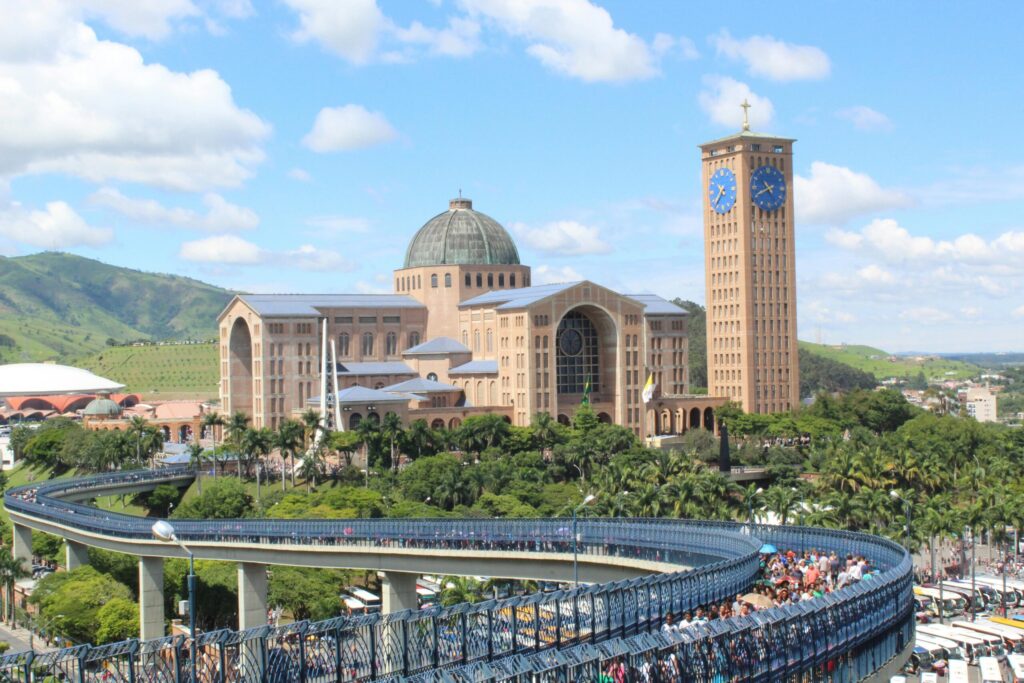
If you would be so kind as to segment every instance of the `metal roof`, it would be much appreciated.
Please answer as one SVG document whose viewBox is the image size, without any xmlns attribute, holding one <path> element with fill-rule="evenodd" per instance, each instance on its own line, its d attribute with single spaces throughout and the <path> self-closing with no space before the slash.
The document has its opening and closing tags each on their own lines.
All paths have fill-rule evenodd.
<svg viewBox="0 0 1024 683">
<path fill-rule="evenodd" d="M 404 351 L 402 355 L 417 355 L 463 353 L 469 353 L 470 349 L 465 346 L 458 341 L 449 337 L 442 336 L 431 339 Z"/>
<path fill-rule="evenodd" d="M 428 393 L 462 391 L 459 387 L 423 378 L 414 378 L 385 387 L 381 390 L 393 392 Z"/>
<path fill-rule="evenodd" d="M 498 371 L 498 362 L 495 360 L 475 360 L 449 370 L 449 374 L 496 374 Z"/>
<path fill-rule="evenodd" d="M 736 133 L 712 140 L 698 146 L 704 148 L 714 145 L 733 140 L 742 139 L 775 140 L 785 142 L 794 142 L 797 140 L 779 136 L 746 130 Z"/>
<path fill-rule="evenodd" d="M 402 375 L 406 374 L 413 375 L 417 374 L 410 367 L 403 362 L 397 361 L 373 361 L 369 362 L 347 362 L 338 364 L 338 376 L 373 375 Z"/>
<path fill-rule="evenodd" d="M 244 302 L 262 317 L 286 317 L 317 316 L 323 314 L 321 309 L 336 308 L 357 308 L 367 309 L 390 308 L 424 308 L 423 304 L 407 295 L 389 294 L 238 294 L 238 298 Z"/>
<path fill-rule="evenodd" d="M 581 283 L 582 281 L 577 282 L 561 283 L 534 286 L 523 288 L 491 291 L 461 302 L 460 307 L 491 304 L 499 304 L 497 308 L 521 308 L 568 289 Z"/>
<path fill-rule="evenodd" d="M 644 305 L 645 308 L 644 315 L 690 315 L 686 310 L 667 300 L 655 294 L 646 293 L 644 294 L 626 294 L 625 296 Z"/>
<path fill-rule="evenodd" d="M 124 385 L 96 375 L 85 369 L 62 365 L 43 363 L 16 363 L 0 365 L 0 396 L 27 396 L 105 393 L 122 389 Z"/>
<path fill-rule="evenodd" d="M 339 403 L 405 402 L 409 401 L 409 397 L 357 385 L 339 391 L 337 395 Z"/>
<path fill-rule="evenodd" d="M 517 249 L 509 233 L 496 221 L 485 214 L 473 210 L 471 200 L 461 197 L 450 201 L 449 210 L 430 219 L 417 232 L 409 243 L 404 264 L 405 268 L 436 265 L 456 264 L 479 265 L 519 265 L 520 261 Z"/>
</svg>

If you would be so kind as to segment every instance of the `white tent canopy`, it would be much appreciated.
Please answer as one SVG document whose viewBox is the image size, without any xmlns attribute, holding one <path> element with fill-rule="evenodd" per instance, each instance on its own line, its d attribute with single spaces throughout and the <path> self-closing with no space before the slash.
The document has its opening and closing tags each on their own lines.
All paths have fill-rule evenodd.
<svg viewBox="0 0 1024 683">
<path fill-rule="evenodd" d="M 17 363 L 13 364 L 0 365 L 0 396 L 24 396 L 105 393 L 123 389 L 124 385 L 98 376 L 84 369 L 61 365 L 42 363 Z"/>
</svg>

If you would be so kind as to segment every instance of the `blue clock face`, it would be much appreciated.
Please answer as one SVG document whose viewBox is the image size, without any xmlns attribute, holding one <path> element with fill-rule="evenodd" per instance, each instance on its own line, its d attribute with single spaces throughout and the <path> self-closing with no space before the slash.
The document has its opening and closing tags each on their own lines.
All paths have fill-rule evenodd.
<svg viewBox="0 0 1024 683">
<path fill-rule="evenodd" d="M 730 169 L 721 168 L 713 174 L 709 182 L 708 193 L 710 205 L 717 213 L 724 214 L 731 210 L 736 200 L 737 192 L 736 176 Z"/>
<path fill-rule="evenodd" d="M 771 166 L 765 165 L 756 169 L 751 176 L 750 185 L 751 198 L 756 206 L 766 211 L 774 211 L 784 204 L 786 197 L 786 187 L 785 178 L 781 171 Z"/>
</svg>

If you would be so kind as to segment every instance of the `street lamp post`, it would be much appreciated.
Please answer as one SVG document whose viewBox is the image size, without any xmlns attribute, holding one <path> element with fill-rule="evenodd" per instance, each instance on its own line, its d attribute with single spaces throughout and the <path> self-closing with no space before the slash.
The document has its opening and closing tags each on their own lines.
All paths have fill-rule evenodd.
<svg viewBox="0 0 1024 683">
<path fill-rule="evenodd" d="M 191 550 L 179 540 L 172 525 L 165 520 L 159 520 L 152 525 L 152 534 L 159 540 L 164 542 L 175 543 L 185 551 L 189 560 L 189 573 L 187 579 L 189 610 L 189 617 L 191 644 L 190 652 L 191 670 L 191 681 L 197 681 L 197 642 L 195 608 L 195 586 L 196 580 L 194 568 L 194 556 Z"/>
<path fill-rule="evenodd" d="M 597 498 L 594 494 L 589 494 L 584 499 L 582 503 L 573 509 L 572 517 L 573 555 L 573 565 L 574 587 L 578 587 L 579 582 L 578 569 L 578 538 L 577 523 L 578 513 Z"/>
</svg>

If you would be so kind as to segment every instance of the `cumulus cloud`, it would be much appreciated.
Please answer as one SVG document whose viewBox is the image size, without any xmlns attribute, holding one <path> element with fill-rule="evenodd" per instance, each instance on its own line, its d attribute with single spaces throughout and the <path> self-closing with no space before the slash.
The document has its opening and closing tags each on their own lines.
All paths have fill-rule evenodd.
<svg viewBox="0 0 1024 683">
<path fill-rule="evenodd" d="M 750 104 L 749 115 L 751 126 L 755 128 L 770 126 L 774 113 L 774 108 L 770 99 L 755 94 L 748 85 L 726 76 L 710 75 L 703 78 L 704 88 L 698 95 L 698 104 L 709 116 L 712 122 L 725 126 L 740 128 L 743 120 L 743 111 L 740 106 L 745 100 Z"/>
<path fill-rule="evenodd" d="M 950 312 L 929 306 L 924 306 L 920 307 L 914 307 L 902 310 L 899 315 L 901 319 L 910 321 L 924 325 L 933 325 L 951 321 L 954 318 Z"/>
<path fill-rule="evenodd" d="M 73 208 L 63 201 L 55 201 L 46 204 L 45 210 L 29 210 L 16 203 L 0 209 L 0 235 L 19 243 L 47 249 L 60 249 L 81 246 L 100 246 L 113 240 L 113 230 L 90 226 Z"/>
<path fill-rule="evenodd" d="M 525 244 L 538 251 L 549 254 L 568 255 L 579 255 L 605 253 L 610 252 L 610 247 L 603 239 L 598 228 L 569 220 L 550 222 L 540 226 L 532 227 L 521 223 L 513 224 L 512 229 L 518 234 Z"/>
<path fill-rule="evenodd" d="M 41 3 L 0 0 L 0 101 L 0 178 L 51 172 L 66 173 L 97 182 L 115 179 L 193 191 L 218 186 L 236 186 L 252 175 L 252 167 L 263 159 L 261 143 L 271 128 L 257 116 L 235 104 L 230 87 L 211 69 L 187 73 L 175 72 L 159 64 L 148 64 L 134 47 L 101 39 L 67 6 L 57 2 Z"/>
<path fill-rule="evenodd" d="M 908 206 L 911 202 L 910 198 L 900 191 L 885 189 L 869 176 L 841 166 L 816 161 L 811 164 L 811 174 L 806 177 L 798 175 L 794 176 L 794 196 L 798 223 L 834 225 L 843 224 L 857 216 Z"/>
<path fill-rule="evenodd" d="M 312 180 L 311 174 L 307 171 L 301 168 L 293 168 L 288 171 L 288 176 L 294 180 L 302 182 L 308 182 Z"/>
<path fill-rule="evenodd" d="M 351 265 L 339 253 L 329 250 L 316 248 L 312 245 L 302 245 L 295 249 L 280 252 L 266 249 L 235 235 L 219 235 L 183 243 L 179 251 L 179 257 L 184 260 L 196 263 L 247 266 L 269 264 L 311 271 L 351 270 Z"/>
<path fill-rule="evenodd" d="M 331 53 L 353 64 L 361 65 L 376 61 L 408 61 L 415 57 L 414 48 L 425 48 L 429 53 L 454 57 L 463 57 L 475 53 L 480 47 L 478 36 L 480 28 L 477 22 L 464 17 L 452 17 L 445 28 L 428 27 L 419 22 L 414 22 L 407 27 L 401 27 L 386 17 L 374 0 L 285 0 L 285 4 L 298 14 L 299 27 L 291 36 L 299 42 L 315 42 Z"/>
<path fill-rule="evenodd" d="M 728 31 L 724 30 L 710 39 L 718 54 L 732 60 L 745 62 L 750 75 L 778 81 L 807 80 L 823 79 L 829 75 L 831 66 L 827 54 L 818 47 L 787 43 L 770 36 L 753 36 L 743 40 L 734 38 Z"/>
<path fill-rule="evenodd" d="M 318 113 L 312 129 L 303 139 L 303 144 L 312 151 L 321 152 L 348 151 L 370 147 L 395 140 L 399 135 L 383 115 L 377 112 L 371 112 L 358 105 L 350 104 L 339 107 L 324 108 Z"/>
<path fill-rule="evenodd" d="M 980 265 L 1001 265 L 1014 270 L 1021 268 L 1024 261 L 1024 231 L 1008 231 L 989 241 L 971 232 L 946 240 L 938 240 L 925 236 L 913 235 L 893 219 L 876 219 L 857 232 L 833 229 L 826 233 L 826 241 L 845 249 L 872 252 L 890 262 L 953 262 Z"/>
<path fill-rule="evenodd" d="M 808 318 L 814 322 L 823 324 L 830 323 L 834 323 L 847 324 L 856 322 L 856 316 L 846 310 L 841 309 L 837 310 L 823 302 L 819 300 L 813 300 L 803 305 L 800 310 L 800 316 Z"/>
<path fill-rule="evenodd" d="M 134 198 L 126 196 L 114 188 L 106 187 L 100 189 L 90 197 L 90 203 L 108 208 L 134 220 L 147 223 L 171 225 L 214 232 L 222 232 L 255 229 L 259 223 L 259 216 L 251 209 L 230 203 L 220 195 L 213 193 L 206 193 L 202 200 L 208 211 L 201 214 L 193 210 L 180 207 L 167 207 L 155 200 Z"/>
<path fill-rule="evenodd" d="M 571 282 L 583 280 L 583 276 L 574 269 L 568 266 L 556 267 L 546 265 L 542 265 L 532 269 L 532 278 L 535 285 Z"/>
<path fill-rule="evenodd" d="M 1013 310 L 1012 315 L 1017 318 L 1024 318 L 1024 305 L 1022 305 Z"/>
<path fill-rule="evenodd" d="M 680 58 L 686 60 L 694 60 L 699 58 L 700 54 L 695 44 L 690 38 L 683 36 L 678 37 L 663 33 L 657 33 L 651 43 L 651 48 L 655 54 L 661 57 L 675 54 Z"/>
<path fill-rule="evenodd" d="M 851 123 L 855 128 L 865 131 L 883 131 L 892 129 L 892 123 L 886 115 L 871 108 L 863 105 L 859 105 L 839 110 L 836 112 L 836 116 Z"/>
<path fill-rule="evenodd" d="M 78 7 L 86 16 L 98 18 L 115 30 L 126 35 L 158 40 L 167 36 L 172 30 L 173 24 L 183 19 L 199 16 L 202 12 L 189 0 L 74 0 Z"/>
<path fill-rule="evenodd" d="M 642 38 L 615 26 L 611 15 L 604 9 L 586 0 L 462 0 L 462 4 L 472 16 L 485 18 L 507 33 L 528 41 L 527 53 L 555 72 L 588 82 L 621 82 L 650 78 L 658 73 L 655 57 L 651 48 Z"/>
</svg>

